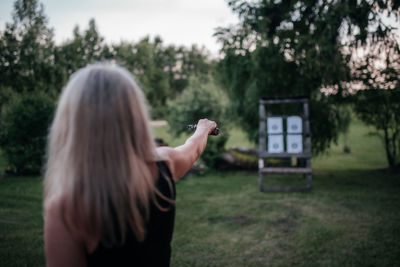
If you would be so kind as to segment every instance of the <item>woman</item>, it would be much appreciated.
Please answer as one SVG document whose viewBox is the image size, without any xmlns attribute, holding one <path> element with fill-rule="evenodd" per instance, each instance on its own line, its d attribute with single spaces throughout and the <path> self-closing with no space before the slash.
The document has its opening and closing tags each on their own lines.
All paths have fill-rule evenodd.
<svg viewBox="0 0 400 267">
<path fill-rule="evenodd" d="M 205 148 L 208 136 L 217 126 L 215 122 L 205 119 L 199 120 L 196 131 L 183 145 L 176 148 L 160 147 L 156 148 L 150 130 L 148 117 L 142 92 L 128 71 L 115 65 L 96 64 L 80 70 L 73 75 L 62 93 L 50 132 L 48 146 L 48 157 L 45 178 L 45 197 L 44 202 L 45 224 L 45 245 L 47 266 L 169 266 L 171 244 L 174 216 L 175 182 L 185 174 L 199 157 Z"/>
</svg>

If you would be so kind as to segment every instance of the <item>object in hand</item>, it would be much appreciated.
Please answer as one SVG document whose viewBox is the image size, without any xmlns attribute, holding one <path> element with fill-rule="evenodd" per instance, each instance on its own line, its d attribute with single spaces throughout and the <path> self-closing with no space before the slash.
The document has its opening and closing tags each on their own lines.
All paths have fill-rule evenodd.
<svg viewBox="0 0 400 267">
<path fill-rule="evenodd" d="M 187 128 L 191 131 L 195 131 L 197 127 L 197 124 L 193 124 L 195 125 L 188 125 Z M 210 134 L 211 135 L 217 136 L 219 133 L 219 128 L 215 128 Z"/>
</svg>

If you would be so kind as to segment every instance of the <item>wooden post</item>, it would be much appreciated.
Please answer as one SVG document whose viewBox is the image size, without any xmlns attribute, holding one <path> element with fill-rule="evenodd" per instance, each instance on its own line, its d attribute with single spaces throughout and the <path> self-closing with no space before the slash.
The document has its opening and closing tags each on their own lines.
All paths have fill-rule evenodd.
<svg viewBox="0 0 400 267">
<path fill-rule="evenodd" d="M 259 107 L 259 155 L 263 155 L 266 151 L 266 137 L 265 128 L 266 130 L 265 123 L 265 118 L 266 116 L 265 107 L 260 100 Z M 259 188 L 262 193 L 264 191 L 263 187 L 264 181 L 264 177 L 262 172 L 259 172 Z M 262 157 L 259 157 L 259 169 L 262 169 L 264 166 L 264 161 Z"/>
<path fill-rule="evenodd" d="M 309 108 L 308 101 L 303 103 L 304 122 L 305 130 L 305 144 L 307 151 L 305 151 L 311 154 L 311 152 L 310 128 L 309 117 Z M 312 175 L 311 173 L 306 175 L 307 181 L 307 187 L 310 191 L 312 188 Z M 306 168 L 312 169 L 311 168 L 311 157 L 310 157 L 306 159 Z"/>
</svg>

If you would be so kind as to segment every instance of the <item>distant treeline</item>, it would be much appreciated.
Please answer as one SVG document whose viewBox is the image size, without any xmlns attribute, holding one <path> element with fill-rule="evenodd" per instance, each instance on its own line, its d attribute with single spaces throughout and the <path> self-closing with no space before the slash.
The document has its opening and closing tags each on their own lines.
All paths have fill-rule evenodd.
<svg viewBox="0 0 400 267">
<path fill-rule="evenodd" d="M 187 87 L 189 77 L 194 76 L 207 80 L 210 76 L 212 63 L 208 51 L 204 48 L 199 48 L 195 45 L 189 47 L 170 45 L 165 45 L 160 37 L 151 38 L 146 37 L 136 42 L 130 42 L 124 41 L 114 45 L 107 44 L 97 29 L 94 19 L 90 20 L 87 29 L 82 31 L 76 25 L 71 39 L 59 45 L 55 45 L 53 31 L 48 25 L 43 6 L 39 5 L 37 1 L 15 1 L 13 16 L 13 22 L 6 24 L 5 30 L 1 32 L 0 49 L 0 65 L 1 103 L 6 104 L 10 91 L 18 93 L 36 91 L 43 91 L 54 96 L 58 94 L 67 81 L 68 77 L 75 71 L 91 63 L 112 60 L 124 66 L 133 73 L 145 92 L 152 109 L 153 116 L 159 117 L 164 115 L 163 109 L 168 99 L 173 99 Z"/>
</svg>

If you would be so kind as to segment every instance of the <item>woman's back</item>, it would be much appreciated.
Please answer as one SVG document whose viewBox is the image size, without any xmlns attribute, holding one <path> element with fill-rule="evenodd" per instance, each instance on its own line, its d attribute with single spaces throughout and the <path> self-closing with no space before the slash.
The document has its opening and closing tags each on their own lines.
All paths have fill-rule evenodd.
<svg viewBox="0 0 400 267">
<path fill-rule="evenodd" d="M 47 266 L 121 266 L 125 265 L 146 266 L 169 266 L 174 216 L 175 182 L 185 174 L 204 151 L 208 136 L 216 128 L 216 123 L 205 119 L 199 120 L 195 133 L 181 146 L 175 148 L 161 147 L 156 148 L 151 132 L 144 95 L 132 76 L 126 69 L 111 64 L 87 66 L 72 75 L 60 98 L 55 116 L 49 134 L 45 182 L 44 212 L 45 218 L 45 243 Z"/>
<path fill-rule="evenodd" d="M 157 203 L 166 210 L 162 210 L 153 203 L 151 203 L 149 220 L 146 224 L 146 239 L 141 242 L 137 241 L 132 231 L 128 230 L 125 243 L 121 246 L 108 248 L 100 244 L 87 258 L 89 266 L 169 266 L 171 250 L 171 242 L 174 223 L 175 207 L 170 201 L 167 201 L 158 196 L 156 197 Z M 157 165 L 159 169 L 159 176 L 155 187 L 166 197 L 174 200 L 176 195 L 175 186 L 172 176 L 165 162 L 158 162 Z"/>
</svg>

